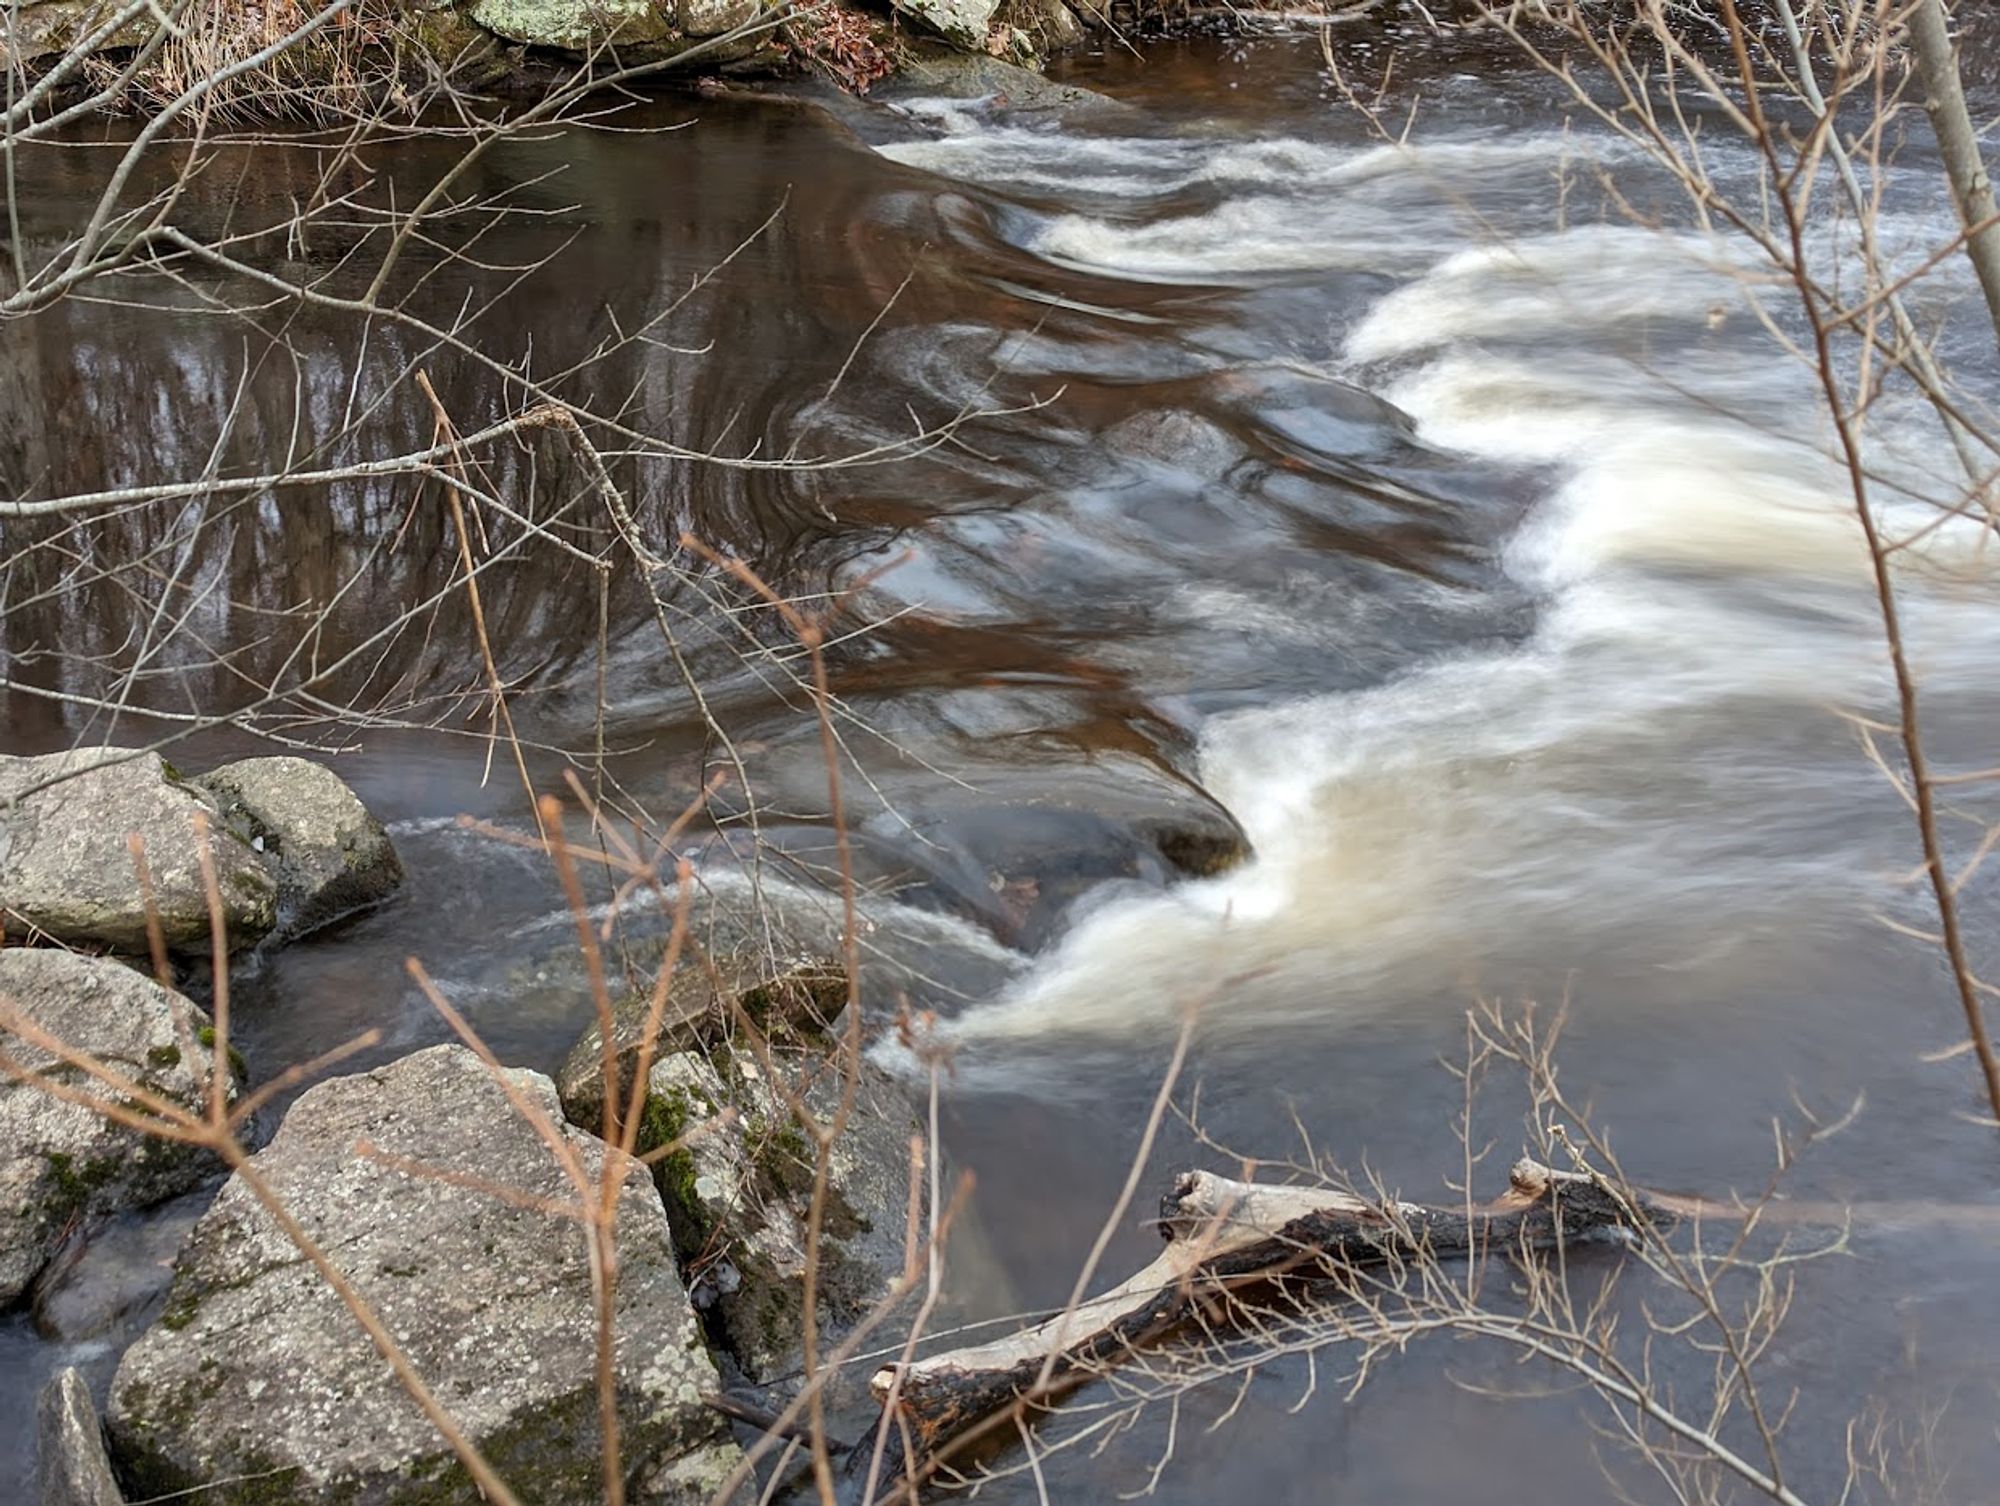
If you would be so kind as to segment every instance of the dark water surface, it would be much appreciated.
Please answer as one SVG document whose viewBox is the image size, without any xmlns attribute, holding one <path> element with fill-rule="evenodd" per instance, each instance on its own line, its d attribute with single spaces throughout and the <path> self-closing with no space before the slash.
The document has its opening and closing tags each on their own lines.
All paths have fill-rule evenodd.
<svg viewBox="0 0 2000 1506">
<path fill-rule="evenodd" d="M 979 1177 L 955 1319 L 1059 1305 L 1122 1181 L 1183 1010 L 1203 1009 L 1187 1080 L 1213 1141 L 1272 1160 L 1313 1145 L 1426 1197 L 1459 1165 L 1457 1056 L 1473 999 L 1567 1001 L 1564 1071 L 1643 1182 L 1720 1195 L 1768 1176 L 1774 1118 L 1865 1107 L 1793 1174 L 1796 1197 L 1992 1204 L 1995 1160 L 1966 1061 L 1925 1062 L 1960 1033 L 1937 959 L 1880 921 L 1915 916 L 1910 822 L 1838 712 L 1887 706 L 1868 578 L 1806 372 L 1778 354 L 1749 302 L 1786 314 L 1728 244 L 1632 227 L 1601 190 L 1600 168 L 1637 213 L 1686 222 L 1673 190 L 1569 117 L 1552 85 L 1476 52 L 1409 67 L 1383 104 L 1409 140 L 1387 147 L 1327 83 L 1313 43 L 1194 44 L 1078 61 L 1073 79 L 1130 102 L 1131 114 L 1058 129 L 938 101 L 853 134 L 797 107 L 669 100 L 490 152 L 467 190 L 537 214 L 488 227 L 471 262 L 418 256 L 409 304 L 434 322 L 497 297 L 467 338 L 636 430 L 749 464 L 611 456 L 656 548 L 688 526 L 802 596 L 863 580 L 874 628 L 834 654 L 864 874 L 899 881 L 873 908 L 872 942 L 957 1023 L 945 1150 Z M 589 1006 L 562 962 L 569 922 L 540 860 L 455 827 L 461 812 L 520 828 L 528 813 L 507 757 L 489 749 L 477 651 L 459 594 L 362 653 L 326 695 L 372 708 L 380 725 L 356 734 L 279 694 L 261 725 L 306 742 L 355 746 L 332 761 L 394 830 L 412 879 L 390 907 L 260 961 L 240 987 L 242 1046 L 265 1074 L 377 1025 L 394 1055 L 445 1036 L 401 966 L 418 954 L 506 1059 L 546 1069 L 562 1058 Z M 401 374 L 422 365 L 464 431 L 519 408 L 503 376 L 407 327 L 311 308 L 274 329 L 161 309 L 228 289 L 148 287 L 144 307 L 72 301 L 7 351 L 0 476 L 31 495 L 276 463 L 346 430 L 382 452 L 428 444 L 434 416 Z M 1606 1499 L 1583 1398 L 1496 1352 L 1440 1342 L 1389 1366 L 1355 1398 L 1299 1357 L 1187 1401 L 1161 1500 Z M 1799 1393 L 1794 1482 L 1812 1500 L 1838 1491 L 1846 1420 L 1875 1406 L 1936 1421 L 1932 1465 L 1961 1483 L 1993 1477 L 1994 1245 L 1985 1236 L 1910 1223 L 1856 1230 L 1847 1253 L 1797 1268 L 1796 1316 L 1765 1361 L 1775 1394 Z M 388 484 L 130 520 L 183 582 L 203 648 L 148 664 L 130 699 L 155 710 L 251 705 L 296 672 L 278 611 L 360 582 L 329 615 L 322 653 L 344 654 L 455 567 L 441 504 Z M 549 548 L 521 551 L 483 577 L 486 621 L 541 788 L 608 746 L 607 776 L 628 804 L 669 816 L 724 762 L 641 593 Z M 80 706 L 130 654 L 133 608 L 109 582 L 28 572 L 9 587 L 5 750 L 175 734 L 176 724 Z M 827 861 L 816 734 L 784 665 L 738 651 L 778 635 L 713 583 L 731 618 L 674 597 L 684 648 L 782 846 Z M 1945 761 L 1991 764 L 2000 614 L 1975 547 L 1946 529 L 1910 580 L 1909 613 Z M 22 1314 L 0 1324 L 0 1498 L 25 1488 L 29 1396 L 65 1357 L 107 1378 L 131 1316 L 98 1335 L 50 1341 Z M 1186 795 L 1193 776 L 1243 824 L 1257 857 L 1226 877 L 1177 883 L 1133 821 Z M 553 448 L 497 450 L 490 484 L 593 549 L 606 537 Z M 1099 1501 L 1142 1486 L 1171 1433 L 1164 1409 L 1107 1450 L 1051 1457 L 1050 1498 Z M 316 179 L 305 145 L 248 151 L 205 213 L 249 215 Z M 24 215 L 44 236 L 78 212 L 102 168 L 80 145 L 26 184 Z M 1889 181 L 1887 228 L 1913 246 L 1942 238 L 1951 213 L 1916 157 Z M 1883 472 L 1918 491 L 1943 452 L 1921 414 L 1876 416 Z M 1994 377 L 1952 268 L 1918 290 L 1962 372 Z M 371 149 L 366 168 L 408 200 L 458 151 L 422 138 Z M 1517 1097 L 1501 1082 L 1478 1122 L 1500 1165 L 1520 1147 Z M 1170 1125 L 1144 1186 L 1219 1154 Z M 169 751 L 194 769 L 265 744 L 206 731 Z M 888 464 L 811 464 L 895 446 L 968 414 L 962 428 Z M 1157 1238 L 1135 1221 L 1111 1243 L 1107 1272 L 1149 1259 Z M 332 243 L 294 248 L 298 275 L 351 282 Z M 1721 143 L 1717 172 L 1740 188 L 1757 166 Z"/>
</svg>

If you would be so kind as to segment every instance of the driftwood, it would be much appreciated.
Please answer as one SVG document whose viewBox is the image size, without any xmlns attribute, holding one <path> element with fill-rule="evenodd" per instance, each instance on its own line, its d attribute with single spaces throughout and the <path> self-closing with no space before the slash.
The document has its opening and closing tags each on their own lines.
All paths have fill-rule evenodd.
<svg viewBox="0 0 2000 1506">
<path fill-rule="evenodd" d="M 1038 1325 L 986 1344 L 959 1348 L 877 1371 L 870 1383 L 877 1402 L 894 1408 L 919 1456 L 932 1457 L 1023 1400 L 1045 1404 L 1138 1351 L 1165 1339 L 1202 1304 L 1235 1288 L 1411 1259 L 1450 1258 L 1487 1250 L 1545 1249 L 1649 1221 L 1661 1226 L 1673 1222 L 1681 1210 L 1673 1200 L 1616 1191 L 1588 1174 L 1559 1172 L 1525 1159 L 1512 1168 L 1510 1193 L 1491 1203 L 1456 1208 L 1370 1201 L 1320 1188 L 1264 1186 L 1197 1172 L 1182 1175 L 1162 1202 L 1160 1226 L 1168 1245 L 1158 1258 L 1120 1285 Z"/>
</svg>

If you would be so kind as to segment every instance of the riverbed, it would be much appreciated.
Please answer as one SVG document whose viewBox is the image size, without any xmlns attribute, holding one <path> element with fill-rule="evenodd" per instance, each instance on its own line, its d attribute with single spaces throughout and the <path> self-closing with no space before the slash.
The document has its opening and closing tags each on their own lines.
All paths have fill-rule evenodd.
<svg viewBox="0 0 2000 1506">
<path fill-rule="evenodd" d="M 1177 1033 L 1195 1013 L 1180 1099 L 1142 1178 L 1141 1209 L 1179 1167 L 1329 1155 L 1416 1198 L 1453 1198 L 1468 1006 L 1564 1010 L 1563 1078 L 1643 1184 L 1722 1197 L 1770 1176 L 1774 1123 L 1857 1116 L 1789 1174 L 1793 1198 L 1992 1205 L 1994 1153 L 1967 1059 L 1930 1060 L 1964 1034 L 1939 958 L 1889 923 L 1924 924 L 1913 824 L 1851 720 L 1892 707 L 1869 572 L 1811 374 L 1773 343 L 1785 304 L 1738 243 L 1694 231 L 1679 191 L 1494 44 L 1410 54 L 1369 119 L 1327 75 L 1316 39 L 1168 43 L 1071 59 L 1063 76 L 1127 106 L 1065 121 L 919 99 L 854 129 L 797 103 L 664 98 L 496 149 L 476 187 L 521 212 L 485 230 L 474 261 L 434 263 L 423 308 L 493 300 L 473 330 L 486 352 L 562 372 L 687 449 L 794 465 L 631 462 L 627 476 L 658 538 L 686 527 L 806 600 L 866 583 L 835 663 L 867 874 L 884 874 L 870 933 L 952 1041 L 944 1154 L 977 1178 L 952 1322 L 1060 1306 L 1124 1180 Z M 462 814 L 524 830 L 521 783 L 492 744 L 456 617 L 385 643 L 348 690 L 378 713 L 366 730 L 296 723 L 391 826 L 411 879 L 388 908 L 257 962 L 240 987 L 241 1047 L 261 1075 L 376 1026 L 392 1056 L 446 1036 L 402 966 L 417 955 L 506 1060 L 549 1070 L 583 1025 L 588 997 L 548 972 L 570 925 L 540 858 L 461 827 Z M 1446 1342 L 1412 1350 L 1350 1396 L 1338 1352 L 1290 1358 L 1146 1416 L 1111 1447 L 1050 1456 L 1050 1499 L 1105 1500 L 1149 1482 L 1171 1502 L 1604 1499 L 1588 1397 L 1493 1350 Z M 74 303 L 13 366 L 37 418 L 8 439 L 10 466 L 69 490 L 252 460 L 421 363 L 464 431 L 506 410 L 495 373 L 403 330 L 306 311 L 286 325 L 282 359 L 161 296 L 143 307 Z M 1790 1452 L 1808 1500 L 1838 1492 L 1846 1422 L 1877 1407 L 1929 1431 L 1927 1467 L 1960 1482 L 1992 1477 L 1993 1245 L 1985 1235 L 1904 1216 L 1795 1271 L 1794 1317 L 1763 1361 L 1777 1393 L 1799 1397 Z M 541 788 L 600 744 L 620 796 L 671 815 L 724 759 L 646 608 L 552 550 L 489 577 L 484 610 Z M 215 584 L 196 621 L 228 663 L 143 684 L 139 707 L 250 701 L 288 646 L 259 614 L 357 576 L 329 654 L 454 565 L 441 526 L 391 486 L 159 529 L 175 569 Z M 1944 528 L 1909 579 L 1909 621 L 1943 762 L 1991 764 L 2000 609 L 1976 537 Z M 746 664 L 728 633 L 690 628 L 688 650 L 764 798 L 771 841 L 827 863 L 816 727 L 794 683 Z M 106 1379 L 135 1312 L 54 1341 L 20 1313 L 0 1323 L 0 1498 L 26 1488 L 32 1391 L 66 1360 Z M 1242 826 L 1251 859 L 1207 877 L 1129 854 L 1129 796 L 1204 790 Z M 172 733 L 173 723 L 52 700 L 68 679 L 9 692 L 0 752 Z M 110 655 L 128 633 L 114 598 L 86 583 L 8 637 Z M 1995 382 L 1969 275 L 1946 268 L 1918 294 L 1962 380 Z M 1911 248 L 1948 236 L 1952 211 L 1916 145 L 1887 181 L 1885 226 Z M 1499 1079 L 1473 1125 L 1488 1192 L 1523 1145 L 1518 1088 Z M 246 148 L 229 196 L 282 199 L 326 147 Z M 1892 474 L 1942 464 L 1929 419 L 1890 408 L 1874 420 Z M 73 213 L 97 170 L 85 148 L 26 188 L 30 224 Z M 421 185 L 455 147 L 418 135 L 369 149 L 379 180 Z M 433 415 L 400 401 L 377 425 L 384 446 L 427 443 Z M 1158 1237 L 1132 1216 L 1110 1242 L 1108 1274 L 1149 1259 Z M 264 744 L 207 731 L 169 754 L 194 768 Z M 1759 164 L 1721 139 L 1717 178 L 1744 190 Z M 1965 891 L 1979 947 L 1993 942 L 1991 886 Z M 619 330 L 659 326 L 592 366 L 609 311 Z M 1376 69 L 1397 36 L 1371 33 L 1348 62 Z M 499 484 L 562 490 L 518 456 Z M 902 444 L 894 464 L 817 463 Z M 1027 1475 L 992 1487 L 1005 1500 L 1037 1499 Z"/>
</svg>

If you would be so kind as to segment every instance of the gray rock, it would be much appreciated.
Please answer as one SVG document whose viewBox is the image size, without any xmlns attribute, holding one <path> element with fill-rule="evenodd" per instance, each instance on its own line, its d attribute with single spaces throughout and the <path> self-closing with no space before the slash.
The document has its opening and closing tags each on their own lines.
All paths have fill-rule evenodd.
<svg viewBox="0 0 2000 1506">
<path fill-rule="evenodd" d="M 0 1306 L 21 1294 L 74 1228 L 113 1214 L 159 1203 L 195 1187 L 218 1169 L 213 1158 L 191 1146 L 146 1136 L 28 1082 L 0 1078 Z M 0 952 L 0 996 L 55 1039 L 81 1049 L 152 1094 L 197 1110 L 204 1101 L 210 1057 L 202 1042 L 210 1022 L 202 1011 L 119 962 L 50 950 L 12 948 Z M 28 1072 L 110 1096 L 76 1068 L 0 1027 L 0 1046 Z"/>
<path fill-rule="evenodd" d="M 1109 427 L 1101 437 L 1103 445 L 1113 453 L 1184 473 L 1206 481 L 1220 480 L 1244 455 L 1243 449 L 1226 431 L 1203 417 L 1183 410 L 1165 409 L 1137 413 Z"/>
<path fill-rule="evenodd" d="M 647 1503 L 663 1503 L 667 1506 L 712 1506 L 723 1484 L 744 1458 L 741 1449 L 732 1441 L 725 1441 L 654 1462 L 643 1468 L 637 1500 Z M 728 1506 L 748 1506 L 759 1498 L 753 1480 L 731 1497 Z"/>
<path fill-rule="evenodd" d="M 815 1154 L 806 1114 L 830 1124 L 841 1096 L 835 1068 L 822 1052 L 772 1057 L 788 1075 L 797 1108 L 748 1053 L 719 1054 L 727 1072 L 695 1052 L 662 1059 L 651 1072 L 643 1148 L 655 1149 L 733 1110 L 733 1120 L 713 1124 L 657 1166 L 662 1192 L 697 1306 L 715 1310 L 729 1352 L 752 1381 L 766 1384 L 798 1371 L 802 1359 L 804 1273 Z M 904 1266 L 912 1115 L 899 1087 L 865 1062 L 854 1111 L 829 1153 L 828 1196 L 820 1274 L 820 1333 L 831 1343 L 887 1297 Z"/>
<path fill-rule="evenodd" d="M 623 46 L 663 42 L 673 35 L 668 16 L 653 0 L 473 0 L 465 12 L 477 25 L 509 41 L 575 53 L 591 52 L 608 44 Z"/>
<path fill-rule="evenodd" d="M 277 929 L 286 938 L 302 936 L 386 898 L 404 882 L 404 869 L 384 829 L 337 774 L 306 759 L 279 756 L 252 758 L 225 765 L 189 782 L 213 798 L 230 830 L 261 855 L 277 881 Z"/>
<path fill-rule="evenodd" d="M 592 1281 L 582 1228 L 556 1208 L 576 1195 L 545 1142 L 476 1057 L 460 1046 L 436 1046 L 372 1072 L 321 1083 L 303 1095 L 253 1164 L 257 1174 L 366 1301 L 469 1438 L 526 1500 L 597 1500 L 600 1481 Z M 476 1489 L 343 1304 L 239 1176 L 226 1185 L 185 1246 L 163 1316 L 122 1359 L 106 1416 L 114 1454 L 136 1494 L 157 1495 L 201 1485 L 205 1502 L 369 1503 L 373 1506 L 476 1501 Z M 626 1462 L 656 1469 L 671 1459 L 728 1459 L 727 1431 L 700 1399 L 717 1381 L 678 1276 L 665 1216 L 643 1167 L 631 1162 L 619 1188 L 614 1353 Z M 510 1071 L 509 1086 L 550 1121 L 594 1179 L 608 1148 L 562 1125 L 553 1083 L 533 1072 Z M 420 1174 L 386 1159 L 417 1161 L 440 1176 Z"/>
<path fill-rule="evenodd" d="M 172 777 L 157 754 L 97 748 L 31 758 L 0 758 L 0 904 L 14 927 L 31 926 L 62 942 L 143 952 L 147 944 L 145 913 L 127 837 L 136 832 L 143 840 L 159 919 L 170 949 L 206 951 L 211 928 L 192 823 L 199 811 L 215 825 L 210 842 L 231 946 L 251 943 L 270 929 L 275 919 L 275 883 L 252 849 L 221 827 L 209 798 Z"/>
<path fill-rule="evenodd" d="M 29 64 L 54 60 L 124 8 L 113 0 L 28 0 L 2 19 L 10 25 L 0 25 L 0 61 L 11 67 L 14 63 Z M 103 49 L 136 46 L 150 31 L 150 19 L 144 16 L 112 33 L 102 45 Z"/>
<path fill-rule="evenodd" d="M 958 46 L 975 50 L 984 49 L 999 0 L 890 0 L 896 10 L 924 24 Z"/>
<path fill-rule="evenodd" d="M 747 941 L 740 949 L 708 957 L 706 966 L 690 957 L 677 967 L 660 1014 L 652 1052 L 654 1062 L 675 1051 L 720 1041 L 736 1034 L 736 1006 L 740 1007 L 762 1034 L 780 1043 L 826 1029 L 842 1012 L 847 994 L 845 978 L 837 964 L 807 955 L 773 959 Z M 559 1071 L 556 1082 L 568 1121 L 595 1134 L 603 1132 L 604 1058 L 600 1028 L 593 1023 L 576 1042 Z M 621 1099 L 629 1098 L 651 1015 L 651 993 L 633 992 L 613 1001 L 614 1055 Z"/>
<path fill-rule="evenodd" d="M 704 38 L 726 34 L 755 20 L 762 10 L 762 0 L 677 0 L 677 24 L 680 31 L 689 38 Z"/>
<path fill-rule="evenodd" d="M 896 74 L 871 90 L 871 99 L 890 104 L 911 99 L 938 98 L 987 103 L 1007 116 L 1034 119 L 1114 122 L 1131 119 L 1140 113 L 1135 107 L 1082 87 L 1055 82 L 1027 69 L 977 51 L 967 52 L 936 44 L 916 44 L 905 50 Z"/>
<path fill-rule="evenodd" d="M 1075 46 L 1083 40 L 1085 30 L 1064 0 L 1005 0 L 1000 9 L 1000 19 L 1026 38 L 1034 52 L 1045 55 Z"/>
<path fill-rule="evenodd" d="M 66 1367 L 51 1379 L 38 1398 L 37 1471 L 40 1506 L 125 1506 L 106 1453 L 97 1410 L 82 1375 L 75 1367 Z"/>
</svg>

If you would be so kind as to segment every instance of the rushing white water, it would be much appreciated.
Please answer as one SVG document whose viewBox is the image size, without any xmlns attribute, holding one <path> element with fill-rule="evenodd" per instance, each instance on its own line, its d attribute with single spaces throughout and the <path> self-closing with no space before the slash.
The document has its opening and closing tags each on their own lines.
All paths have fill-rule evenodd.
<svg viewBox="0 0 2000 1506">
<path fill-rule="evenodd" d="M 1528 641 L 1431 663 L 1376 687 L 1224 715 L 1203 729 L 1201 779 L 1244 825 L 1257 857 L 1233 875 L 1101 904 L 1015 986 L 954 1024 L 965 1047 L 1163 1031 L 1200 1003 L 1217 1029 L 1357 1013 L 1414 990 L 1479 987 L 1497 958 L 1561 956 L 1613 931 L 1654 933 L 1661 964 L 1783 924 L 1775 895 L 1844 893 L 1858 902 L 1880 877 L 1894 805 L 1830 709 L 1880 705 L 1887 686 L 1869 561 L 1809 369 L 1783 353 L 1761 317 L 1784 318 L 1784 301 L 1748 247 L 1711 236 L 1561 220 L 1557 182 L 1576 165 L 1578 141 L 1555 133 L 1423 147 L 1093 142 L 1080 192 L 1116 201 L 1105 213 L 1040 217 L 1021 237 L 1038 254 L 1119 277 L 1244 285 L 1365 268 L 1405 277 L 1334 332 L 1322 359 L 1334 375 L 1384 394 L 1412 417 L 1425 444 L 1548 476 L 1547 489 L 1504 551 L 1503 568 L 1540 603 Z M 1983 533 L 1961 524 L 1936 531 L 1907 567 L 1912 620 L 1930 628 L 1925 669 L 1934 688 L 1974 693 L 2000 645 L 2000 615 L 1952 583 L 1984 576 Z M 896 150 L 904 161 L 1015 193 L 1041 194 L 1075 171 L 1076 144 L 957 119 L 953 136 Z M 1917 492 L 1949 458 L 1933 429 L 1913 416 L 1879 421 L 1878 465 Z M 1886 488 L 1891 525 L 1920 515 Z"/>
</svg>

